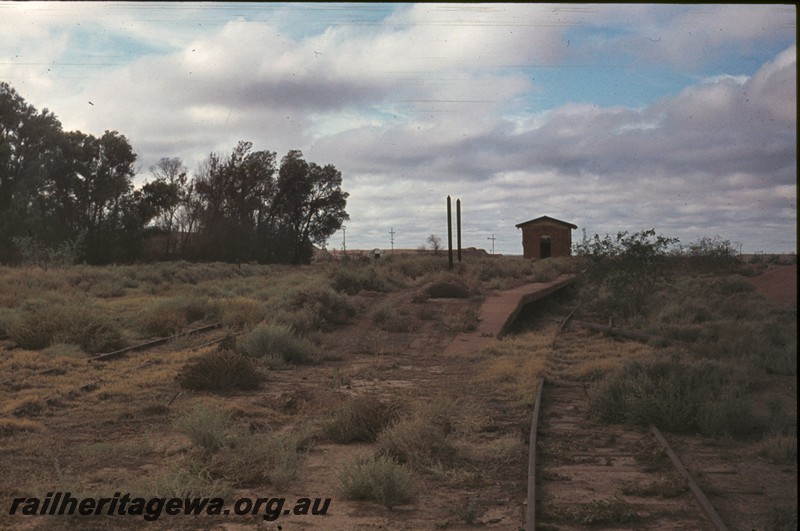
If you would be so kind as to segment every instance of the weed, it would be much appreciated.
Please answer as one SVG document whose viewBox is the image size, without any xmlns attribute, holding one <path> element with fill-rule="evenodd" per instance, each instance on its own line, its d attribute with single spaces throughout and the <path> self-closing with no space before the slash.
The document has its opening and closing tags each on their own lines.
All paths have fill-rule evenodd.
<svg viewBox="0 0 800 531">
<path fill-rule="evenodd" d="M 346 499 L 375 501 L 391 509 L 398 505 L 409 502 L 412 498 L 412 476 L 410 471 L 403 465 L 390 458 L 377 456 L 370 459 L 358 458 L 343 470 L 340 477 L 341 489 L 342 494 Z"/>
<path fill-rule="evenodd" d="M 224 445 L 229 436 L 226 425 L 229 419 L 229 415 L 220 409 L 214 409 L 200 405 L 175 420 L 174 425 L 188 436 L 194 444 L 209 452 L 214 452 Z"/>
<path fill-rule="evenodd" d="M 353 295 L 358 293 L 363 290 L 382 292 L 387 292 L 392 290 L 391 282 L 376 267 L 362 267 L 347 265 L 349 266 L 340 266 L 335 269 L 331 275 L 331 286 L 338 292 L 343 292 L 349 295 Z"/>
<path fill-rule="evenodd" d="M 316 362 L 318 358 L 317 349 L 311 342 L 304 338 L 296 336 L 288 325 L 272 324 L 263 323 L 259 325 L 249 333 L 237 338 L 236 348 L 238 352 L 256 358 L 264 359 L 268 364 L 279 365 L 284 363 L 301 364 L 307 364 Z"/>
<path fill-rule="evenodd" d="M 211 350 L 188 362 L 178 376 L 179 383 L 183 388 L 200 391 L 226 392 L 236 390 L 252 390 L 257 388 L 264 379 L 263 375 L 250 359 L 236 352 L 225 350 Z"/>
</svg>

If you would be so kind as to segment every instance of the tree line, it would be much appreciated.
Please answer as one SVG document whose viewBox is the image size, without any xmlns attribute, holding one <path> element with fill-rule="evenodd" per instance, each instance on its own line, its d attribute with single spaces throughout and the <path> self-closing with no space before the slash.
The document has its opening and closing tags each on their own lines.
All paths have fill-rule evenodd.
<svg viewBox="0 0 800 531">
<path fill-rule="evenodd" d="M 150 170 L 153 178 L 137 189 L 133 184 L 137 156 L 127 138 L 116 131 L 106 131 L 100 138 L 77 131 L 65 132 L 55 115 L 46 109 L 39 112 L 6 83 L 0 81 L 0 262 L 6 264 L 29 260 L 45 263 L 56 260 L 94 264 L 129 263 L 146 258 L 203 260 L 304 263 L 311 258 L 314 245 L 321 245 L 350 218 L 345 210 L 348 194 L 341 189 L 342 175 L 333 165 L 320 166 L 304 159 L 301 150 L 290 150 L 279 162 L 272 151 L 254 151 L 251 142 L 241 141 L 227 157 L 211 152 L 191 177 L 181 158 L 162 158 Z"/>
</svg>

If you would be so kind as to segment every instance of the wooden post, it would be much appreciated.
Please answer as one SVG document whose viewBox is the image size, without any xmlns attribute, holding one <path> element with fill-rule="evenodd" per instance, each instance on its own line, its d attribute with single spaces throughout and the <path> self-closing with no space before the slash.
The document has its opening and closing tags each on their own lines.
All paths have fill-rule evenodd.
<svg viewBox="0 0 800 531">
<path fill-rule="evenodd" d="M 447 213 L 448 235 L 448 261 L 449 269 L 452 270 L 453 266 L 453 253 L 452 230 L 452 215 L 451 202 L 451 198 L 448 194 L 447 199 Z"/>
<path fill-rule="evenodd" d="M 457 199 L 456 204 L 456 210 L 457 232 L 457 254 L 458 262 L 461 263 L 462 259 L 461 231 L 461 204 L 460 199 Z"/>
</svg>

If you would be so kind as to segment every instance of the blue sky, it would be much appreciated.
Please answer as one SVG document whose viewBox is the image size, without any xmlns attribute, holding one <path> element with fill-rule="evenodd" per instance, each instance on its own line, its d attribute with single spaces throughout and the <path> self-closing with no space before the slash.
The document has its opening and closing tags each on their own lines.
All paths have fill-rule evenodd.
<svg viewBox="0 0 800 531">
<path fill-rule="evenodd" d="M 290 149 L 301 149 L 309 160 L 341 169 L 348 200 L 347 248 L 387 248 L 392 228 L 396 247 L 418 248 L 430 234 L 446 235 L 445 197 L 462 198 L 465 246 L 490 247 L 493 233 L 497 252 L 521 255 L 521 236 L 513 225 L 545 214 L 572 222 L 591 234 L 652 228 L 687 244 L 703 236 L 719 236 L 741 244 L 744 252 L 796 252 L 796 8 L 792 5 L 541 4 L 75 3 L 0 2 L 0 76 L 36 107 L 53 110 L 66 129 L 101 134 L 108 129 L 126 134 L 139 156 L 138 185 L 151 177 L 149 169 L 160 157 L 180 157 L 192 173 L 212 150 L 225 156 L 241 139 L 282 156 Z M 330 239 L 329 248 L 341 246 L 341 232 Z"/>
</svg>

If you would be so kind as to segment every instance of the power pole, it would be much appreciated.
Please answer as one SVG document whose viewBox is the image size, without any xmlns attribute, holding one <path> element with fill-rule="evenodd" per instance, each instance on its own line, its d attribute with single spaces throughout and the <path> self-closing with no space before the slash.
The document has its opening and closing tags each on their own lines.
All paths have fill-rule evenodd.
<svg viewBox="0 0 800 531">
<path fill-rule="evenodd" d="M 496 239 L 494 234 L 491 234 L 493 235 L 489 238 L 486 239 L 493 241 L 492 242 L 492 255 L 496 254 L 495 253 L 495 248 L 494 243 Z"/>
<path fill-rule="evenodd" d="M 342 226 L 343 236 L 342 249 L 343 253 L 347 254 L 346 253 L 346 228 L 343 224 Z"/>
<path fill-rule="evenodd" d="M 394 232 L 393 228 L 394 227 L 390 228 L 390 235 L 391 249 L 393 253 L 394 238 L 395 230 Z"/>
</svg>

